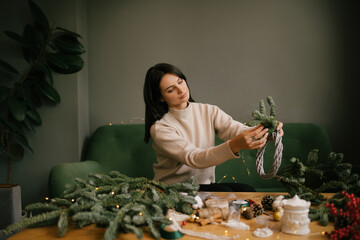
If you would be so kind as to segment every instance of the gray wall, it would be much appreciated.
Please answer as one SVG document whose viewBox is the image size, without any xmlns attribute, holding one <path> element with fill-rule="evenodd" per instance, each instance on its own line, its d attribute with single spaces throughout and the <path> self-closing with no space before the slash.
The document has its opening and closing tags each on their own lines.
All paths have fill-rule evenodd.
<svg viewBox="0 0 360 240">
<path fill-rule="evenodd" d="M 355 150 L 358 142 L 357 138 L 347 142 L 348 136 L 359 136 L 359 129 L 350 123 L 360 115 L 353 108 L 356 90 L 350 80 L 359 80 L 358 63 L 359 57 L 358 44 L 359 28 L 356 1 L 300 0 L 250 0 L 111 0 L 45 1 L 38 2 L 49 17 L 59 25 L 82 34 L 87 48 L 87 67 L 80 73 L 68 76 L 56 75 L 55 84 L 62 98 L 61 105 L 54 107 L 45 105 L 41 110 L 44 123 L 31 138 L 34 154 L 27 154 L 26 158 L 15 165 L 14 181 L 22 185 L 25 203 L 37 200 L 47 191 L 47 177 L 52 166 L 59 162 L 79 161 L 83 142 L 97 127 L 108 123 L 131 122 L 142 122 L 144 111 L 142 90 L 145 73 L 149 67 L 159 62 L 169 62 L 181 68 L 188 78 L 193 97 L 198 102 L 215 104 L 241 122 L 251 119 L 251 112 L 258 107 L 259 100 L 271 94 L 278 106 L 278 119 L 284 122 L 312 122 L 324 126 L 330 135 L 335 151 L 345 153 L 347 160 L 355 163 Z M 26 1 L 2 2 L 0 10 L 0 30 L 22 31 L 22 27 L 29 17 Z M 16 49 L 4 36 L 0 36 L 1 59 L 5 56 L 17 62 Z M 0 180 L 7 179 L 3 161 L 0 166 Z"/>
</svg>

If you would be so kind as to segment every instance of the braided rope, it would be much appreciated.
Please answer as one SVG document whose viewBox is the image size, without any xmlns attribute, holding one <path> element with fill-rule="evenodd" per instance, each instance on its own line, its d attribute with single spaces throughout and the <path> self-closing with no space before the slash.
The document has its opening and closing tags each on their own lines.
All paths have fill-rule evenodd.
<svg viewBox="0 0 360 240">
<path fill-rule="evenodd" d="M 256 166 L 258 174 L 264 179 L 270 179 L 276 176 L 276 175 L 281 164 L 282 158 L 283 145 L 282 142 L 282 136 L 276 132 L 272 132 L 272 136 L 275 140 L 275 147 L 274 160 L 272 165 L 271 168 L 268 173 L 265 173 L 264 170 L 263 166 L 265 149 L 267 144 L 257 152 L 256 159 Z"/>
</svg>

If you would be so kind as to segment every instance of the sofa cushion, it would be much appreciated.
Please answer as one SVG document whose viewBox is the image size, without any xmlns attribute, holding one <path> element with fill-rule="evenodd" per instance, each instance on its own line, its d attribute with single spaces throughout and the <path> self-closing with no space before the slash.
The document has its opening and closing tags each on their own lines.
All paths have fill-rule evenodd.
<svg viewBox="0 0 360 240">
<path fill-rule="evenodd" d="M 85 160 L 80 162 L 62 163 L 54 167 L 51 171 L 49 181 L 50 193 L 52 197 L 60 195 L 65 189 L 65 184 L 73 182 L 75 177 L 85 178 L 91 173 L 103 172 L 106 173 L 110 171 L 115 170 L 132 177 L 142 177 L 153 178 L 153 165 L 156 161 L 156 156 L 152 147 L 151 140 L 147 145 L 143 140 L 145 131 L 144 124 L 132 124 L 130 125 L 108 125 L 99 127 L 91 136 L 88 143 L 84 148 Z M 298 158 L 302 161 L 305 161 L 309 152 L 314 149 L 319 149 L 319 155 L 320 161 L 326 159 L 331 150 L 331 146 L 330 141 L 324 129 L 318 125 L 307 123 L 286 123 L 283 128 L 285 132 L 283 139 L 283 145 L 284 145 L 282 166 L 286 165 L 292 157 Z M 216 182 L 234 182 L 233 178 L 238 182 L 250 184 L 258 191 L 263 191 L 268 192 L 273 191 L 277 192 L 286 190 L 282 184 L 273 179 L 267 180 L 262 179 L 256 171 L 256 150 L 240 150 L 241 158 L 237 159 L 232 159 L 216 167 Z M 274 147 L 274 143 L 269 143 L 266 150 L 264 158 L 264 167 L 265 173 L 270 168 L 273 161 Z M 223 142 L 217 138 L 216 144 Z"/>
<path fill-rule="evenodd" d="M 104 171 L 110 171 L 115 170 L 125 174 L 131 177 L 137 177 L 141 176 L 153 179 L 153 169 L 152 165 L 156 162 L 156 156 L 151 143 L 146 144 L 144 141 L 145 128 L 143 124 L 131 124 L 127 125 L 121 124 L 123 125 L 108 125 L 100 127 L 93 133 L 86 148 L 86 152 L 85 159 L 98 162 L 102 167 Z"/>
</svg>

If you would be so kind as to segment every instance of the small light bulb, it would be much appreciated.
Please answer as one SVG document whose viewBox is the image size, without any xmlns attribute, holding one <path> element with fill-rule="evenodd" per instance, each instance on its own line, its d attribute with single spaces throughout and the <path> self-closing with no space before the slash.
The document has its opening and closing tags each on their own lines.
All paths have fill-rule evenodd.
<svg viewBox="0 0 360 240">
<path fill-rule="evenodd" d="M 172 218 L 169 218 L 170 221 L 172 221 Z"/>
<path fill-rule="evenodd" d="M 109 123 L 110 127 L 112 124 L 113 123 Z"/>
<path fill-rule="evenodd" d="M 71 199 L 71 202 L 75 202 L 75 199 Z"/>
<path fill-rule="evenodd" d="M 139 215 L 142 216 L 144 214 L 141 212 L 139 212 Z"/>
<path fill-rule="evenodd" d="M 112 191 L 111 194 L 114 195 L 116 193 Z"/>
<path fill-rule="evenodd" d="M 120 208 L 120 207 L 117 203 L 116 208 Z"/>
<path fill-rule="evenodd" d="M 47 197 L 45 197 L 45 200 L 48 201 L 50 199 Z"/>
<path fill-rule="evenodd" d="M 97 188 L 96 186 L 95 190 L 99 190 L 98 186 Z"/>
</svg>

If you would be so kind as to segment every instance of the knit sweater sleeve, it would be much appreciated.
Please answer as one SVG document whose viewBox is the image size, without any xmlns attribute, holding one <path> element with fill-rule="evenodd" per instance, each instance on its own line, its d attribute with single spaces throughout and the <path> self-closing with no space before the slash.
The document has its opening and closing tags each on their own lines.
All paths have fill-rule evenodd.
<svg viewBox="0 0 360 240">
<path fill-rule="evenodd" d="M 175 128 L 171 126 L 167 126 L 159 124 L 154 124 L 151 129 L 151 137 L 153 141 L 153 146 L 158 156 L 163 159 L 172 159 L 184 164 L 190 167 L 200 169 L 215 166 L 224 162 L 230 159 L 237 157 L 231 150 L 229 146 L 229 142 L 225 142 L 217 146 L 209 147 L 211 148 L 202 149 L 197 147 L 181 135 Z"/>
<path fill-rule="evenodd" d="M 225 141 L 231 140 L 234 137 L 242 132 L 247 129 L 249 129 L 249 127 L 233 119 L 232 117 L 216 106 L 212 106 L 214 107 L 213 114 L 213 119 L 214 127 L 216 131 L 219 138 Z"/>
</svg>

